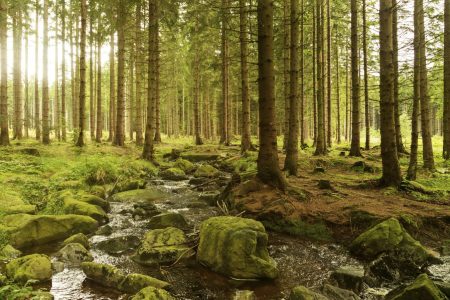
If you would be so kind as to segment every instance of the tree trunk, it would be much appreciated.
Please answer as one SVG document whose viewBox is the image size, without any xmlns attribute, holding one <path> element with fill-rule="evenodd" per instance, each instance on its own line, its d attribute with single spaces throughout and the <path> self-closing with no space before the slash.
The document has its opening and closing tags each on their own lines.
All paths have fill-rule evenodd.
<svg viewBox="0 0 450 300">
<path fill-rule="evenodd" d="M 221 25 L 221 40 L 222 46 L 221 50 L 222 62 L 222 96 L 223 108 L 222 115 L 223 113 L 222 122 L 222 131 L 220 143 L 226 145 L 230 145 L 230 139 L 231 131 L 230 133 L 229 114 L 230 114 L 229 107 L 229 59 L 228 38 L 227 34 L 228 10 L 228 0 L 222 0 L 221 5 L 222 14 Z"/>
<path fill-rule="evenodd" d="M 49 42 L 48 31 L 48 12 L 49 0 L 44 0 L 44 4 L 43 21 L 44 25 L 43 46 L 43 64 L 42 87 L 42 92 L 43 96 L 42 105 L 42 111 L 43 143 L 46 144 L 50 144 L 50 140 L 49 107 L 49 97 L 48 74 L 48 46 Z"/>
<path fill-rule="evenodd" d="M 29 98 L 29 69 L 25 67 L 25 90 L 24 117 L 24 122 L 25 138 L 29 138 L 30 119 Z M 29 32 L 27 31 L 25 35 L 25 66 L 28 66 L 29 62 Z"/>
<path fill-rule="evenodd" d="M 298 162 L 298 143 L 299 133 L 298 110 L 298 42 L 299 36 L 298 31 L 299 27 L 298 8 L 298 0 L 290 0 L 290 22 L 291 26 L 290 31 L 290 78 L 289 115 L 289 123 L 288 142 L 286 152 L 286 156 L 284 168 L 288 173 L 290 175 L 297 176 Z"/>
<path fill-rule="evenodd" d="M 249 87 L 248 60 L 248 20 L 247 22 L 248 14 L 247 0 L 239 0 L 240 31 L 240 44 L 241 66 L 241 88 L 242 110 L 242 124 L 241 147 L 241 152 L 244 153 L 249 150 L 254 150 L 251 142 L 250 121 L 251 123 L 250 112 Z"/>
<path fill-rule="evenodd" d="M 393 43 L 394 51 L 393 55 L 394 55 L 393 59 L 394 67 L 394 101 L 395 117 L 396 135 L 396 139 L 397 149 L 398 153 L 407 153 L 407 152 L 402 140 L 401 127 L 400 120 L 399 97 L 399 77 L 398 44 L 398 13 L 397 0 L 393 0 L 393 5 L 394 9 L 393 14 Z"/>
<path fill-rule="evenodd" d="M 193 92 L 194 110 L 194 123 L 195 145 L 202 145 L 203 143 L 201 136 L 200 127 L 200 123 L 199 100 L 199 96 L 200 82 L 199 78 L 200 76 L 199 63 L 200 65 L 199 58 L 199 54 L 201 50 L 198 44 L 196 46 L 197 53 L 194 56 L 194 61 L 193 65 L 194 69 L 193 74 L 194 72 L 194 88 Z M 196 20 L 195 29 L 196 33 L 198 33 L 198 20 Z"/>
<path fill-rule="evenodd" d="M 65 75 L 66 70 L 65 55 L 62 55 L 61 70 L 62 75 L 61 82 L 61 137 L 64 142 L 67 140 L 66 125 L 66 73 Z M 61 18 L 62 24 L 62 53 L 65 53 L 65 49 L 66 27 L 66 17 L 65 0 L 62 0 L 61 6 L 62 8 L 62 14 Z"/>
<path fill-rule="evenodd" d="M 323 59 L 323 39 L 322 37 L 324 32 L 323 28 L 322 17 L 323 11 L 323 7 L 320 1 L 317 1 L 316 6 L 316 47 L 317 45 L 316 54 L 316 60 L 317 66 L 316 70 L 317 94 L 317 131 L 316 146 L 315 155 L 325 155 L 327 151 L 326 147 L 325 134 L 325 128 L 324 119 L 325 113 L 324 100 Z"/>
<path fill-rule="evenodd" d="M 381 136 L 381 151 L 383 170 L 383 174 L 380 182 L 382 186 L 397 186 L 401 183 L 402 179 L 398 157 L 395 134 L 394 107 L 394 83 L 393 46 L 392 30 L 393 12 L 393 0 L 380 0 L 380 112 L 381 122 L 380 126 Z"/>
<path fill-rule="evenodd" d="M 290 89 L 289 80 L 290 76 L 289 72 L 290 56 L 290 51 L 289 47 L 290 41 L 290 29 L 289 22 L 290 24 L 289 9 L 289 4 L 290 0 L 283 0 L 283 87 L 284 109 L 284 119 L 283 150 L 287 149 L 289 134 L 289 121 Z"/>
<path fill-rule="evenodd" d="M 80 56 L 79 60 L 80 68 L 80 75 L 79 106 L 79 134 L 78 139 L 76 144 L 79 148 L 85 145 L 84 139 L 85 121 L 85 113 L 86 91 L 86 37 L 87 17 L 87 13 L 86 0 L 81 0 L 81 20 L 80 43 Z"/>
<path fill-rule="evenodd" d="M 274 4 L 274 0 L 258 0 L 257 14 L 258 26 L 258 66 L 259 82 L 258 86 L 259 96 L 259 116 L 260 148 L 257 162 L 258 174 L 258 178 L 263 182 L 271 185 L 285 191 L 287 183 L 279 167 L 277 143 L 277 132 L 275 126 L 275 84 L 274 80 L 275 76 L 274 67 L 273 16 Z"/>
<path fill-rule="evenodd" d="M 61 142 L 60 123 L 60 116 L 59 93 L 59 84 L 58 79 L 59 69 L 58 71 L 59 65 L 59 60 L 58 53 L 59 55 L 58 46 L 58 5 L 59 4 L 55 3 L 55 16 L 56 14 L 55 21 L 55 37 L 56 35 L 55 42 L 55 71 L 54 94 L 54 123 L 55 135 L 59 142 L 60 140 Z"/>
<path fill-rule="evenodd" d="M 143 158 L 149 161 L 154 161 L 154 125 L 153 118 L 155 98 L 157 74 L 155 71 L 159 54 L 155 45 L 156 41 L 155 37 L 159 34 L 159 28 L 157 18 L 158 14 L 157 10 L 158 6 L 157 0 L 149 0 L 149 28 L 148 32 L 149 36 L 148 41 L 148 83 L 147 114 L 145 134 L 145 139 L 143 151 Z"/>
<path fill-rule="evenodd" d="M 144 56 L 143 55 L 142 44 L 141 39 L 143 38 L 141 28 L 141 21 L 142 17 L 141 10 L 141 1 L 139 1 L 136 8 L 135 41 L 136 45 L 136 50 L 135 71 L 136 85 L 135 89 L 136 94 L 135 98 L 136 102 L 136 118 L 135 122 L 136 136 L 136 146 L 142 146 L 143 144 L 142 119 L 143 121 L 142 110 L 143 110 L 142 103 L 142 78 L 144 78 L 144 70 L 142 61 Z"/>
<path fill-rule="evenodd" d="M 34 82 L 34 125 L 36 133 L 36 140 L 40 141 L 41 137 L 41 132 L 40 111 L 39 90 L 38 69 L 39 55 L 38 51 L 38 47 L 35 47 L 35 72 L 34 77 L 35 75 Z M 36 0 L 35 7 L 35 26 L 37 29 L 39 22 L 39 0 Z M 35 45 L 39 45 L 39 39 L 38 30 L 35 30 Z"/>
<path fill-rule="evenodd" d="M 449 160 L 450 158 L 450 0 L 445 0 L 445 14 L 444 18 L 445 22 L 444 47 L 444 118 L 443 116 L 444 124 L 444 136 L 443 155 L 444 159 Z"/>
<path fill-rule="evenodd" d="M 19 140 L 23 138 L 23 131 L 22 100 L 23 93 L 22 74 L 22 12 L 20 8 L 15 8 L 13 19 L 13 45 L 14 59 L 13 82 L 14 106 L 13 139 L 17 139 Z"/>
<path fill-rule="evenodd" d="M 161 131 L 160 127 L 161 122 L 160 109 L 160 97 L 159 86 L 160 82 L 159 81 L 160 76 L 159 53 L 159 0 L 155 0 L 156 9 L 155 14 L 155 24 L 154 41 L 155 51 L 154 49 L 155 57 L 154 64 L 155 72 L 154 76 L 155 82 L 154 91 L 155 89 L 154 98 L 155 122 L 155 127 L 154 131 L 155 131 L 154 141 L 157 143 L 161 143 Z"/>
<path fill-rule="evenodd" d="M 362 11 L 363 21 L 363 53 L 364 75 L 364 91 L 365 113 L 365 149 L 368 150 L 370 149 L 370 125 L 369 104 L 369 100 L 368 77 L 368 57 L 367 34 L 367 28 L 366 5 L 366 0 L 363 0 L 363 7 Z M 389 33 L 392 34 L 392 32 Z"/>
<path fill-rule="evenodd" d="M 330 0 L 326 0 L 327 14 L 327 139 L 326 137 L 327 146 L 330 147 L 332 146 L 332 97 L 331 93 L 332 89 L 331 59 L 331 21 Z"/>
<path fill-rule="evenodd" d="M 117 97 L 116 118 L 116 122 L 115 139 L 114 144 L 117 146 L 124 146 L 125 140 L 125 131 L 124 127 L 125 119 L 125 77 L 125 31 L 124 27 L 126 23 L 125 0 L 120 0 L 118 17 L 118 58 L 117 81 Z"/>
<path fill-rule="evenodd" d="M 114 36 L 114 32 L 112 32 L 110 38 L 110 52 L 109 56 L 110 74 L 110 85 L 109 96 L 110 100 L 109 105 L 109 120 L 110 120 L 108 141 L 112 142 L 115 138 L 114 137 L 116 122 L 115 117 L 116 119 L 115 98 L 115 63 Z"/>
<path fill-rule="evenodd" d="M 420 97 L 422 138 L 423 144 L 423 152 L 424 168 L 431 170 L 435 170 L 434 155 L 433 155 L 432 138 L 430 108 L 430 98 L 428 92 L 428 81 L 426 59 L 426 51 L 425 30 L 424 19 L 423 0 L 415 0 L 415 16 L 418 20 L 418 31 L 420 59 Z"/>
<path fill-rule="evenodd" d="M 337 127 L 336 131 L 337 139 L 337 144 L 341 144 L 341 114 L 340 93 L 340 70 L 339 51 L 338 38 L 337 25 L 335 25 L 335 29 L 336 37 L 335 44 L 336 72 L 336 102 L 337 108 L 336 106 L 337 116 Z"/>
<path fill-rule="evenodd" d="M 89 117 L 90 127 L 90 137 L 91 141 L 95 141 L 95 105 L 94 82 L 94 62 L 93 53 L 94 49 L 93 26 L 93 19 L 91 11 L 89 21 L 89 46 L 90 50 L 89 63 L 89 96 L 90 104 Z"/>
<path fill-rule="evenodd" d="M 98 29 L 97 36 L 97 100 L 96 123 L 97 121 L 96 128 L 96 142 L 99 143 L 101 142 L 103 130 L 103 121 L 102 114 L 103 116 L 102 103 L 102 74 L 101 53 L 102 41 L 100 31 L 101 25 L 100 18 L 97 25 Z"/>
<path fill-rule="evenodd" d="M 359 76 L 358 33 L 358 5 L 357 0 L 351 0 L 351 71 L 352 93 L 352 126 L 351 143 L 350 156 L 361 156 L 360 145 L 360 83 Z"/>
<path fill-rule="evenodd" d="M 300 58 L 300 74 L 299 72 L 300 80 L 300 96 L 299 94 L 300 100 L 300 123 L 299 127 L 300 133 L 300 144 L 301 146 L 305 145 L 305 123 L 304 119 L 305 109 L 305 96 L 304 91 L 305 93 L 304 82 L 304 12 L 305 14 L 304 7 L 304 0 L 300 0 L 300 48 L 299 52 Z"/>
<path fill-rule="evenodd" d="M 1 80 L 0 85 L 0 131 L 0 145 L 5 146 L 9 145 L 9 139 L 8 116 L 7 89 L 8 85 L 7 74 L 7 23 L 8 13 L 8 4 L 7 0 L 0 0 L 0 55 Z"/>
</svg>

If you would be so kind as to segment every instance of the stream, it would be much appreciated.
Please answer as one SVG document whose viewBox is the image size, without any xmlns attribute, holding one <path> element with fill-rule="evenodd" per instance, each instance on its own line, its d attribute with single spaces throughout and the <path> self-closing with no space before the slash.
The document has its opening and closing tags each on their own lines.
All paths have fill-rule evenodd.
<svg viewBox="0 0 450 300">
<path fill-rule="evenodd" d="M 116 266 L 125 272 L 146 274 L 169 282 L 172 286 L 171 293 L 178 299 L 231 299 L 237 290 L 254 290 L 258 299 L 286 299 L 294 286 L 303 285 L 313 288 L 318 288 L 328 279 L 331 272 L 341 266 L 350 265 L 362 265 L 356 259 L 352 258 L 344 247 L 336 244 L 327 244 L 307 241 L 294 237 L 272 232 L 269 233 L 269 253 L 277 261 L 280 272 L 279 278 L 273 281 L 242 281 L 230 279 L 210 271 L 196 262 L 195 257 L 182 264 L 158 268 L 139 265 L 131 259 L 132 251 L 127 252 L 117 255 L 111 255 L 101 250 L 97 246 L 101 241 L 122 236 L 136 236 L 140 239 L 148 229 L 144 228 L 147 220 L 134 220 L 131 214 L 123 213 L 132 209 L 134 203 L 111 202 L 111 208 L 109 212 L 110 225 L 114 231 L 108 236 L 95 235 L 90 238 L 92 254 L 95 262 L 110 264 Z M 169 193 L 170 197 L 155 203 L 160 211 L 180 212 L 186 219 L 190 226 L 188 233 L 198 232 L 199 225 L 203 220 L 222 214 L 217 207 L 189 207 L 189 203 L 197 200 L 200 194 L 192 189 L 187 181 L 166 181 L 158 183 L 157 188 Z M 50 291 L 54 296 L 56 300 L 91 300 L 127 299 L 127 296 L 111 289 L 100 286 L 87 280 L 81 268 L 66 268 L 62 272 L 56 273 L 53 277 Z M 434 266 L 430 269 L 435 278 L 450 281 L 450 257 L 446 257 L 444 265 Z M 388 289 L 373 290 L 363 299 L 382 299 L 373 295 L 387 293 Z M 55 253 L 50 250 L 45 253 L 55 259 Z"/>
</svg>

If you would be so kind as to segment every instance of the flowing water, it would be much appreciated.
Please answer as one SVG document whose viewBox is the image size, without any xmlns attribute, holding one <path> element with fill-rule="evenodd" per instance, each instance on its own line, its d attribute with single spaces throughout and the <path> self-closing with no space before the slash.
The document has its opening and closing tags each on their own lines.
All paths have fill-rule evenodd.
<svg viewBox="0 0 450 300">
<path fill-rule="evenodd" d="M 320 287 L 334 269 L 346 265 L 361 265 L 349 255 L 346 249 L 338 245 L 316 243 L 285 235 L 274 233 L 269 233 L 269 251 L 272 257 L 277 261 L 280 272 L 279 279 L 272 281 L 244 281 L 232 280 L 210 271 L 197 263 L 194 258 L 182 264 L 161 268 L 141 266 L 130 259 L 132 252 L 124 253 L 116 256 L 107 254 L 96 247 L 99 242 L 116 237 L 131 235 L 142 237 L 146 230 L 144 220 L 135 220 L 128 214 L 123 212 L 133 208 L 133 203 L 111 203 L 111 209 L 109 213 L 110 220 L 109 224 L 113 229 L 113 233 L 109 237 L 96 235 L 89 238 L 92 245 L 91 252 L 96 262 L 114 265 L 126 272 L 146 274 L 172 283 L 172 294 L 179 299 L 231 299 L 236 290 L 254 290 L 258 299 L 286 299 L 292 287 L 300 284 L 310 287 Z M 102 287 L 85 279 L 83 272 L 80 268 L 66 268 L 62 272 L 55 274 L 52 280 L 51 292 L 57 300 L 126 299 L 125 296 L 112 289 Z M 192 190 L 186 180 L 182 182 L 165 182 L 157 187 L 170 193 L 169 197 L 162 201 L 155 203 L 160 211 L 175 211 L 183 214 L 191 226 L 189 233 L 198 232 L 198 226 L 204 219 L 221 214 L 218 208 L 209 207 L 199 208 L 188 208 L 190 202 L 198 200 L 199 193 Z M 446 265 L 436 266 L 431 270 L 438 278 L 449 281 L 450 274 L 450 258 L 446 258 Z M 371 290 L 372 294 L 386 293 L 388 290 Z M 367 295 L 366 299 L 376 299 Z M 46 252 L 54 257 L 54 253 Z"/>
</svg>

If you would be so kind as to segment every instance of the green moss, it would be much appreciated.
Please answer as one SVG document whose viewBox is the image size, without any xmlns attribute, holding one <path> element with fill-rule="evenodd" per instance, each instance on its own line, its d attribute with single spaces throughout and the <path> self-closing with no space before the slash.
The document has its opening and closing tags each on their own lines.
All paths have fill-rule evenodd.
<svg viewBox="0 0 450 300">
<path fill-rule="evenodd" d="M 83 262 L 81 265 L 83 271 L 88 279 L 107 287 L 117 288 L 120 284 L 125 278 L 125 274 L 121 271 L 113 266 L 109 265 L 92 262 Z"/>
<path fill-rule="evenodd" d="M 391 218 L 378 224 L 363 233 L 354 240 L 350 246 L 351 251 L 355 254 L 366 259 L 375 259 L 378 255 L 382 253 L 394 251 L 398 257 L 410 259 L 419 265 L 423 264 L 430 259 L 434 257 L 432 253 L 409 235 L 404 229 L 397 219 Z"/>
<path fill-rule="evenodd" d="M 130 294 L 135 294 L 144 288 L 150 286 L 156 288 L 164 289 L 169 287 L 170 285 L 169 283 L 146 275 L 138 274 L 128 274 L 118 287 L 119 290 Z"/>
<path fill-rule="evenodd" d="M 53 300 L 53 296 L 49 293 L 41 290 L 34 291 L 31 286 L 25 286 L 16 284 L 8 281 L 5 285 L 0 284 L 0 299 L 11 300 Z"/>
<path fill-rule="evenodd" d="M 160 200 L 166 197 L 168 195 L 167 194 L 153 187 L 153 188 L 134 190 L 119 193 L 112 196 L 111 201 L 120 202 L 133 202 L 146 201 L 150 202 Z"/>
<path fill-rule="evenodd" d="M 16 249 L 12 246 L 11 245 L 7 245 L 0 248 L 0 259 L 8 260 L 17 258 L 21 256 L 22 254 L 22 252 L 21 251 Z"/>
<path fill-rule="evenodd" d="M 17 282 L 21 283 L 25 283 L 30 280 L 40 282 L 44 282 L 50 280 L 52 276 L 52 271 L 51 262 L 49 258 L 45 255 L 37 254 L 30 255 L 15 259 L 10 262 L 6 265 L 6 273 L 9 278 Z"/>
<path fill-rule="evenodd" d="M 63 207 L 65 214 L 74 214 L 88 216 L 96 220 L 101 224 L 107 223 L 108 218 L 106 213 L 101 207 L 84 202 L 69 198 L 65 198 Z"/>
<path fill-rule="evenodd" d="M 88 249 L 90 248 L 90 244 L 88 239 L 86 235 L 82 233 L 78 233 L 64 240 L 62 244 L 64 246 L 73 243 L 77 243 L 81 244 L 84 248 Z"/>
<path fill-rule="evenodd" d="M 194 164 L 191 162 L 187 160 L 180 158 L 176 160 L 173 166 L 173 167 L 178 168 L 182 170 L 186 173 L 190 173 L 194 171 L 195 171 L 196 168 Z"/>
<path fill-rule="evenodd" d="M 173 227 L 181 229 L 186 229 L 188 225 L 185 219 L 182 215 L 178 213 L 169 212 L 167 213 L 163 213 L 152 217 L 149 222 L 148 224 L 148 228 L 153 229 L 159 229 L 169 227 Z"/>
<path fill-rule="evenodd" d="M 325 224 L 321 222 L 313 223 L 313 224 L 301 221 L 302 220 L 289 220 L 280 218 L 278 219 L 272 218 L 269 220 L 262 220 L 265 227 L 276 232 L 287 233 L 296 236 L 305 237 L 309 239 L 321 241 L 328 241 L 332 240 L 331 232 Z"/>
<path fill-rule="evenodd" d="M 0 219 L 0 232 L 2 231 L 9 236 L 7 238 L 12 245 L 20 249 L 26 247 L 37 245 L 40 245 L 64 239 L 76 233 L 90 233 L 95 231 L 98 227 L 98 222 L 91 218 L 86 216 L 74 215 L 52 216 L 46 215 L 39 215 L 37 216 L 22 214 L 10 215 Z"/>
<path fill-rule="evenodd" d="M 198 167 L 194 174 L 195 177 L 204 177 L 209 178 L 216 177 L 220 174 L 219 170 L 218 170 L 212 166 L 207 164 L 205 164 Z"/>
<path fill-rule="evenodd" d="M 187 177 L 184 171 L 178 168 L 173 167 L 168 169 L 167 169 L 160 172 L 160 176 L 164 179 L 169 180 L 183 180 L 187 179 Z"/>
<path fill-rule="evenodd" d="M 171 227 L 167 227 L 169 228 L 152 230 L 146 233 L 142 242 L 133 258 L 136 261 L 141 264 L 147 265 L 151 265 L 172 263 L 181 259 L 190 257 L 195 253 L 187 245 L 187 239 L 183 231 L 179 229 Z"/>
<path fill-rule="evenodd" d="M 290 297 L 289 295 L 289 300 L 327 300 L 327 298 L 326 297 L 314 292 L 307 288 L 303 286 L 296 286 L 291 292 Z"/>
<path fill-rule="evenodd" d="M 265 231 L 263 224 L 255 220 L 235 217 L 214 217 L 202 222 L 200 230 L 200 240 L 197 255 L 197 260 L 202 264 L 210 268 L 215 271 L 231 277 L 243 279 L 276 278 L 278 274 L 276 263 L 269 255 L 267 248 L 267 243 L 268 237 Z"/>
<path fill-rule="evenodd" d="M 446 297 L 426 274 L 420 274 L 412 284 L 408 286 L 403 288 L 397 289 L 387 295 L 385 299 L 394 300 L 444 300 L 448 298 Z"/>
<path fill-rule="evenodd" d="M 160 289 L 152 287 L 147 287 L 143 289 L 132 298 L 130 299 L 133 300 L 174 300 L 175 298 L 170 295 L 167 291 Z"/>
</svg>

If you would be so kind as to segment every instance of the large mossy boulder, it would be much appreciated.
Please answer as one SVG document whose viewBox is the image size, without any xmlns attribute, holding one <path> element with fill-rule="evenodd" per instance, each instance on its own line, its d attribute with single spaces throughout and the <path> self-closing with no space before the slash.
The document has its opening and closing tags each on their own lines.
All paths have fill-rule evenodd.
<svg viewBox="0 0 450 300">
<path fill-rule="evenodd" d="M 108 222 L 108 217 L 105 211 L 99 206 L 90 204 L 86 202 L 81 201 L 69 198 L 65 198 L 63 208 L 64 212 L 68 214 L 72 214 L 88 216 L 96 220 L 101 224 L 104 224 Z"/>
<path fill-rule="evenodd" d="M 350 248 L 352 253 L 362 258 L 369 260 L 376 259 L 381 253 L 392 253 L 398 260 L 406 260 L 414 262 L 418 266 L 422 265 L 436 258 L 434 254 L 409 235 L 397 219 L 391 218 L 376 225 L 363 233 L 359 236 L 351 243 Z"/>
<path fill-rule="evenodd" d="M 115 194 L 111 197 L 111 201 L 116 202 L 151 202 L 164 199 L 167 195 L 167 194 L 153 187 L 154 188 L 131 190 Z"/>
<path fill-rule="evenodd" d="M 220 153 L 216 152 L 183 152 L 185 153 L 181 153 L 181 157 L 191 162 L 200 162 L 211 161 L 215 161 L 220 157 Z"/>
<path fill-rule="evenodd" d="M 202 164 L 204 165 L 199 166 L 196 171 L 195 170 L 194 176 L 198 178 L 213 178 L 219 176 L 220 173 L 221 172 L 212 166 L 207 164 Z"/>
<path fill-rule="evenodd" d="M 426 274 L 420 274 L 413 283 L 407 286 L 402 286 L 392 291 L 386 296 L 385 300 L 446 300 L 448 299 L 439 289 L 433 282 Z"/>
<path fill-rule="evenodd" d="M 89 251 L 82 245 L 78 243 L 70 243 L 66 245 L 61 249 L 60 249 L 56 256 L 57 256 L 59 260 L 66 263 L 71 266 L 79 266 L 81 263 L 93 261 L 93 257 Z"/>
<path fill-rule="evenodd" d="M 165 180 L 179 181 L 188 179 L 184 171 L 178 168 L 173 167 L 162 171 L 160 173 L 161 178 Z"/>
<path fill-rule="evenodd" d="M 124 280 L 119 284 L 118 288 L 120 291 L 131 294 L 136 294 L 141 290 L 149 286 L 156 288 L 163 289 L 167 288 L 171 285 L 169 283 L 149 276 L 140 274 L 134 274 L 134 273 L 126 276 Z"/>
<path fill-rule="evenodd" d="M 62 245 L 65 246 L 72 243 L 77 243 L 81 244 L 84 248 L 89 249 L 90 247 L 89 239 L 88 238 L 85 234 L 81 233 L 79 233 L 70 237 L 63 241 Z"/>
<path fill-rule="evenodd" d="M 49 215 L 38 215 L 19 214 L 6 216 L 0 219 L 0 226 L 9 236 L 9 240 L 12 246 L 20 249 L 26 247 L 41 245 L 65 239 L 76 233 L 83 233 L 87 234 L 95 231 L 98 227 L 98 222 L 91 217 L 78 215 L 63 215 L 59 216 Z"/>
<path fill-rule="evenodd" d="M 83 262 L 81 265 L 83 271 L 88 279 L 99 284 L 103 286 L 117 289 L 120 283 L 125 279 L 126 275 L 120 270 L 111 265 L 103 264 L 92 262 Z"/>
<path fill-rule="evenodd" d="M 84 194 L 77 198 L 77 200 L 88 203 L 88 204 L 95 205 L 100 207 L 104 210 L 107 211 L 110 209 L 110 205 L 108 201 L 98 196 L 90 194 Z"/>
<path fill-rule="evenodd" d="M 197 259 L 200 263 L 210 268 L 215 271 L 234 278 L 244 279 L 275 278 L 278 276 L 278 272 L 276 263 L 269 255 L 267 247 L 268 236 L 262 223 L 251 219 L 224 216 L 226 217 L 214 217 L 207 220 L 202 223 L 200 229 L 200 240 L 198 248 Z"/>
<path fill-rule="evenodd" d="M 21 283 L 25 283 L 30 280 L 37 282 L 45 282 L 50 280 L 52 276 L 52 265 L 50 260 L 48 256 L 39 254 L 33 254 L 18 258 L 13 260 L 6 265 L 6 275 L 12 280 Z"/>
<path fill-rule="evenodd" d="M 188 225 L 185 218 L 181 214 L 173 212 L 169 212 L 160 214 L 157 215 L 152 217 L 148 223 L 147 226 L 151 229 L 160 229 L 169 227 L 173 227 L 181 229 L 186 229 Z"/>
<path fill-rule="evenodd" d="M 173 166 L 176 168 L 183 170 L 186 174 L 187 174 L 191 173 L 195 171 L 196 167 L 193 163 L 187 160 L 180 158 L 176 160 Z"/>
<path fill-rule="evenodd" d="M 182 230 L 173 227 L 169 227 L 164 229 L 158 229 L 152 230 L 146 233 L 143 240 L 137 250 L 133 258 L 136 262 L 145 265 L 169 264 L 179 260 L 193 256 L 194 252 L 187 245 L 188 242 L 186 236 Z"/>
<path fill-rule="evenodd" d="M 7 215 L 16 214 L 32 214 L 32 215 L 36 213 L 36 206 L 34 205 L 30 205 L 25 204 L 21 205 L 12 205 L 8 207 L 2 207 L 0 210 L 1 214 Z"/>
<path fill-rule="evenodd" d="M 289 298 L 289 300 L 327 300 L 329 299 L 318 293 L 312 291 L 304 286 L 296 286 L 291 292 Z"/>
<path fill-rule="evenodd" d="M 361 300 L 361 298 L 356 294 L 352 291 L 340 288 L 329 284 L 325 284 L 321 289 L 321 293 L 327 298 L 331 300 Z"/>
<path fill-rule="evenodd" d="M 170 293 L 162 289 L 156 288 L 150 286 L 143 289 L 136 294 L 131 300 L 175 300 L 175 298 L 174 297 L 170 295 Z"/>
</svg>

